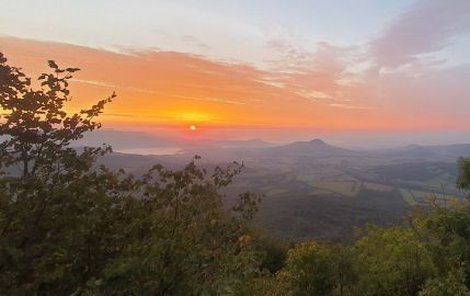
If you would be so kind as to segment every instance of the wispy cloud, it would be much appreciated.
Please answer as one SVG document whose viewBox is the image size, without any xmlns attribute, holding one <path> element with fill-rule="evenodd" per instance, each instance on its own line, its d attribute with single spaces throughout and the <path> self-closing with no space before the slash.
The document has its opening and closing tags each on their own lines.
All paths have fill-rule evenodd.
<svg viewBox="0 0 470 296">
<path fill-rule="evenodd" d="M 329 106 L 337 108 L 351 109 L 364 110 L 368 110 L 372 109 L 372 107 L 362 106 L 358 106 L 345 104 L 337 103 L 331 103 L 333 104 L 329 104 Z"/>
<path fill-rule="evenodd" d="M 115 88 L 118 86 L 107 82 L 101 81 L 86 80 L 80 79 L 72 78 L 71 81 L 96 86 L 110 88 Z"/>
<path fill-rule="evenodd" d="M 470 33 L 470 1 L 466 0 L 418 0 L 409 7 L 386 28 L 380 36 L 371 42 L 370 47 L 370 52 L 380 67 L 396 67 L 416 61 L 421 54 L 433 53 L 443 49 L 457 36 Z"/>
<path fill-rule="evenodd" d="M 221 124 L 292 126 L 331 128 L 356 128 L 399 129 L 451 127 L 457 128 L 470 125 L 468 114 L 470 86 L 466 80 L 470 75 L 470 64 L 453 67 L 408 61 L 402 57 L 413 57 L 416 53 L 412 51 L 394 53 L 392 49 L 379 55 L 368 51 L 380 38 L 372 41 L 370 46 L 337 46 L 325 42 L 319 43 L 312 49 L 297 47 L 286 41 L 278 40 L 268 46 L 278 49 L 285 60 L 272 61 L 272 68 L 262 69 L 246 63 L 226 62 L 189 54 L 174 52 L 133 50 L 131 55 L 62 44 L 4 38 L 0 38 L 1 48 L 14 64 L 39 73 L 44 70 L 45 61 L 53 57 L 59 64 L 79 67 L 83 70 L 76 75 L 74 96 L 84 98 L 83 104 L 94 102 L 97 96 L 105 95 L 112 90 L 117 90 L 118 98 L 106 111 L 108 118 L 128 124 L 139 121 L 160 124 L 172 124 L 177 120 L 190 120 L 188 116 L 171 116 L 167 114 L 207 114 L 206 120 Z M 405 64 L 393 70 L 385 57 L 393 57 Z M 378 61 L 384 64 L 381 70 L 377 68 Z M 383 37 L 385 41 L 387 34 L 386 30 Z"/>
<path fill-rule="evenodd" d="M 194 36 L 190 35 L 185 35 L 181 38 L 183 42 L 190 44 L 205 50 L 209 50 L 211 47 L 205 43 L 203 42 L 198 38 Z"/>
</svg>

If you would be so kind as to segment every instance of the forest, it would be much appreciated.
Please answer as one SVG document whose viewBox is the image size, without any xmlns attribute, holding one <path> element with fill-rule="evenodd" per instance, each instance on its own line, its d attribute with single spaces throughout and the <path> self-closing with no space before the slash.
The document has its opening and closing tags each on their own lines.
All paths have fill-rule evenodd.
<svg viewBox="0 0 470 296">
<path fill-rule="evenodd" d="M 470 204 L 466 198 L 449 198 L 445 204 L 432 202 L 425 206 L 416 205 L 400 225 L 389 227 L 369 225 L 358 230 L 353 241 L 342 243 L 306 240 L 286 242 L 275 238 L 253 222 L 262 199 L 258 193 L 243 192 L 226 208 L 226 195 L 223 191 L 244 168 L 243 164 L 234 162 L 227 166 L 217 166 L 209 170 L 199 165 L 200 157 L 196 156 L 183 169 L 171 169 L 157 163 L 141 177 L 120 169 L 112 169 L 99 162 L 100 158 L 113 152 L 111 146 L 74 148 L 71 144 L 101 127 L 98 118 L 116 97 L 114 93 L 77 113 L 69 112 L 67 106 L 71 99 L 69 84 L 77 68 L 63 68 L 51 59 L 48 63 L 50 71 L 33 80 L 19 68 L 9 64 L 7 58 L 0 52 L 0 101 L 1 107 L 0 138 L 0 295 L 415 295 L 470 295 Z M 456 188 L 467 195 L 470 189 L 470 158 L 459 158 Z"/>
</svg>

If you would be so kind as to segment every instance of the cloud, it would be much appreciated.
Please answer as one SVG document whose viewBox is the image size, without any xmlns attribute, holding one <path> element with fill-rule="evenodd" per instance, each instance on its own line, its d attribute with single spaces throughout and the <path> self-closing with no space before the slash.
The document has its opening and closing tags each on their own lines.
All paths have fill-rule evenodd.
<svg viewBox="0 0 470 296">
<path fill-rule="evenodd" d="M 372 107 L 360 106 L 350 105 L 346 104 L 336 103 L 331 103 L 333 104 L 329 104 L 329 106 L 338 108 L 351 109 L 366 110 L 370 110 L 371 108 Z"/>
<path fill-rule="evenodd" d="M 112 52 L 79 46 L 12 38 L 0 38 L 1 49 L 12 64 L 22 66 L 27 73 L 42 73 L 46 68 L 46 60 L 53 58 L 59 65 L 80 67 L 82 71 L 76 73 L 72 87 L 74 96 L 80 98 L 82 102 L 76 102 L 74 106 L 93 103 L 98 98 L 115 90 L 119 96 L 106 112 L 114 114 L 135 114 L 138 119 L 144 121 L 148 118 L 166 120 L 164 114 L 175 111 L 215 113 L 211 118 L 217 118 L 224 122 L 255 124 L 273 124 L 277 121 L 281 121 L 285 124 L 305 123 L 306 119 L 303 115 L 292 115 L 306 112 L 306 98 L 292 89 L 283 85 L 283 81 L 278 75 L 246 64 L 222 62 L 205 57 L 175 52 L 134 50 L 123 53 Z M 291 114 L 284 116 L 287 109 Z"/>
<path fill-rule="evenodd" d="M 470 1 L 466 0 L 417 0 L 385 29 L 380 36 L 371 42 L 369 51 L 380 67 L 398 67 L 402 65 L 414 62 L 418 59 L 420 55 L 436 52 L 442 50 L 457 36 L 470 33 Z"/>
<path fill-rule="evenodd" d="M 268 45 L 280 52 L 281 56 L 281 60 L 276 63 L 276 69 L 281 68 L 278 78 L 278 82 L 281 82 L 284 87 L 306 99 L 315 101 L 334 102 L 340 104 L 344 101 L 349 99 L 345 97 L 344 89 L 346 85 L 353 80 L 353 74 L 350 69 L 353 66 L 359 61 L 358 49 L 355 47 L 345 47 L 335 46 L 326 42 L 318 42 L 315 49 L 310 51 L 294 46 L 287 42 L 283 42 L 280 40 L 274 40 Z"/>
<path fill-rule="evenodd" d="M 116 85 L 101 81 L 95 81 L 87 80 L 72 78 L 71 81 L 85 84 L 89 84 L 90 85 L 103 87 L 108 88 L 115 88 L 118 86 Z"/>
<path fill-rule="evenodd" d="M 189 35 L 185 35 L 180 39 L 184 42 L 190 45 L 193 45 L 200 48 L 200 49 L 207 50 L 211 49 L 211 47 L 205 43 L 203 42 L 198 38 L 194 36 Z"/>
<path fill-rule="evenodd" d="M 365 129 L 420 129 L 459 128 L 469 126 L 470 86 L 466 80 L 470 75 L 470 65 L 433 67 L 413 63 L 398 71 L 377 71 L 366 51 L 357 47 L 340 47 L 325 42 L 316 44 L 315 50 L 292 46 L 289 42 L 278 40 L 270 45 L 277 49 L 287 59 L 281 68 L 282 58 L 273 64 L 272 69 L 261 69 L 249 64 L 222 61 L 185 53 L 148 50 L 135 50 L 121 53 L 63 44 L 0 37 L 0 50 L 6 54 L 11 64 L 23 67 L 27 73 L 42 73 L 45 69 L 47 60 L 53 58 L 61 65 L 81 67 L 72 84 L 72 92 L 80 101 L 72 101 L 74 109 L 78 109 L 115 90 L 119 96 L 106 110 L 108 126 L 114 127 L 138 125 L 148 125 L 153 126 L 187 124 L 188 116 L 171 116 L 167 114 L 205 114 L 208 124 L 228 126 L 233 125 Z"/>
</svg>

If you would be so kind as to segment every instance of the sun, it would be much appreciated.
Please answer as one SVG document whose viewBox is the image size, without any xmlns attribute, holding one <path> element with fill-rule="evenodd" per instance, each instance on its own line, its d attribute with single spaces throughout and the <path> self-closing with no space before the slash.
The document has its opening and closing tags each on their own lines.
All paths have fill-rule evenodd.
<svg viewBox="0 0 470 296">
<path fill-rule="evenodd" d="M 195 125 L 191 125 L 187 128 L 191 131 L 196 131 L 197 130 L 197 126 Z"/>
</svg>

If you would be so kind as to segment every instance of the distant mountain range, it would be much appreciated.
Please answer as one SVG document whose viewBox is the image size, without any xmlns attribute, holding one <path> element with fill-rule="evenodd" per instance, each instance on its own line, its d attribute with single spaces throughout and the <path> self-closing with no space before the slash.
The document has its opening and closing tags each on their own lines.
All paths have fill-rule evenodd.
<svg viewBox="0 0 470 296">
<path fill-rule="evenodd" d="M 456 161 L 456 159 L 462 156 L 466 157 L 470 157 L 470 144 L 454 144 L 452 145 L 432 145 L 428 146 L 420 145 L 410 145 L 403 147 L 392 149 L 387 149 L 376 151 L 372 151 L 372 153 L 376 153 L 381 156 L 394 157 L 399 157 L 404 159 L 415 160 Z"/>
<path fill-rule="evenodd" d="M 298 156 L 325 157 L 390 157 L 410 160 L 425 161 L 429 160 L 452 161 L 461 156 L 470 156 L 470 144 L 436 145 L 431 146 L 419 145 L 410 145 L 398 148 L 388 149 L 354 150 L 331 145 L 320 139 L 314 139 L 310 141 L 298 141 L 283 145 L 276 145 L 260 139 L 236 140 L 189 139 L 167 136 L 155 136 L 140 132 L 135 132 L 111 130 L 101 130 L 86 136 L 78 145 L 83 146 L 98 146 L 103 143 L 110 144 L 115 151 L 129 152 L 133 154 L 153 154 L 157 155 L 168 154 L 169 148 L 173 151 L 179 151 L 184 154 L 205 154 L 209 157 L 223 154 L 224 158 L 234 156 L 239 157 L 260 155 L 264 157 L 277 157 L 281 156 L 290 157 Z"/>
<path fill-rule="evenodd" d="M 326 143 L 320 139 L 316 139 L 309 141 L 299 141 L 295 142 L 285 145 L 268 148 L 263 151 L 265 153 L 284 155 L 288 156 L 291 155 L 338 155 L 336 156 L 345 155 L 353 155 L 357 153 L 357 152 L 350 150 L 330 145 Z"/>
</svg>

